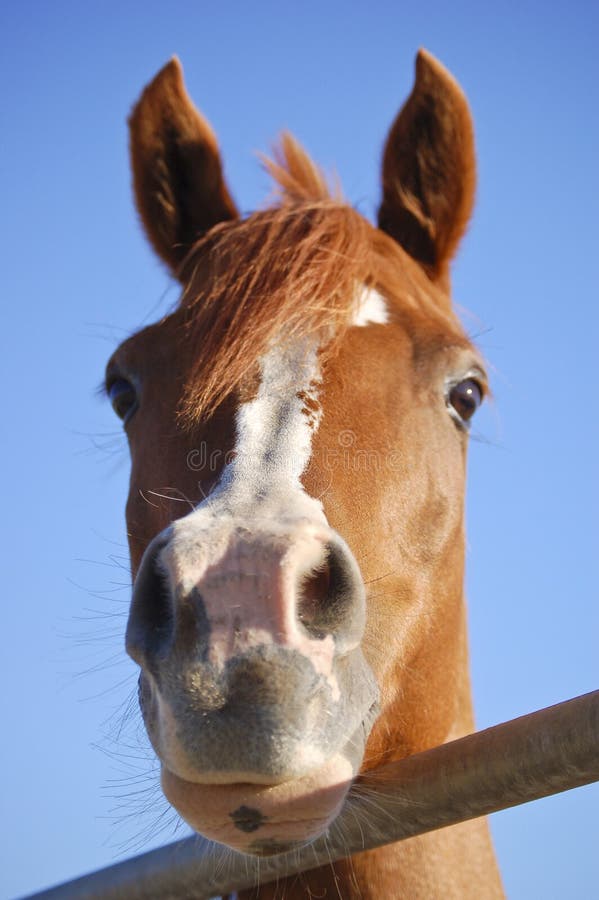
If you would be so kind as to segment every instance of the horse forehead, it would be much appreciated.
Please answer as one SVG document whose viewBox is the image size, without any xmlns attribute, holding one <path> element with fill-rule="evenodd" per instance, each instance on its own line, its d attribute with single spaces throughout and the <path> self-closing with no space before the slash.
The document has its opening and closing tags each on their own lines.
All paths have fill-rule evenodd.
<svg viewBox="0 0 599 900">
<path fill-rule="evenodd" d="M 235 516 L 251 512 L 252 521 L 259 515 L 270 520 L 282 515 L 283 520 L 302 518 L 324 521 L 324 513 L 320 499 L 306 494 L 303 477 L 312 457 L 314 435 L 318 430 L 322 415 L 320 392 L 322 381 L 320 350 L 324 335 L 317 333 L 289 340 L 281 334 L 258 360 L 259 373 L 253 395 L 238 403 L 235 415 L 235 434 L 232 457 L 225 466 L 209 498 L 197 508 L 202 511 L 197 524 L 207 517 L 212 522 L 214 512 L 224 504 Z M 385 299 L 374 289 L 364 288 L 356 293 L 350 325 L 363 329 L 370 325 L 385 325 L 388 321 L 388 311 Z"/>
<path fill-rule="evenodd" d="M 350 304 L 349 333 L 354 337 L 348 344 L 348 351 L 365 359 L 378 356 L 378 351 L 392 343 L 397 364 L 404 357 L 425 363 L 428 357 L 432 363 L 438 350 L 458 346 L 472 346 L 455 321 L 431 314 L 409 298 L 405 304 L 394 295 L 387 296 L 374 287 L 356 285 L 353 300 Z M 152 404 L 157 414 L 166 405 L 171 413 L 176 409 L 177 399 L 184 391 L 200 347 L 188 338 L 185 326 L 186 311 L 179 307 L 158 322 L 141 329 L 121 344 L 111 359 L 123 363 L 124 375 L 128 369 L 161 389 L 152 393 Z M 268 351 L 259 358 L 248 359 L 246 375 L 237 388 L 237 406 L 246 404 L 256 397 L 261 382 L 267 377 L 269 392 L 295 385 L 298 393 L 306 395 L 311 379 L 322 377 L 318 367 L 313 365 L 310 377 L 296 378 L 299 355 L 288 352 L 276 354 Z M 262 404 L 260 415 L 263 426 L 268 425 L 266 404 Z M 312 335 L 310 339 L 320 349 L 326 346 L 326 341 Z M 268 358 L 268 372 L 262 363 Z M 285 345 L 285 335 L 281 335 L 281 342 Z M 393 328 L 379 327 L 390 324 Z"/>
</svg>

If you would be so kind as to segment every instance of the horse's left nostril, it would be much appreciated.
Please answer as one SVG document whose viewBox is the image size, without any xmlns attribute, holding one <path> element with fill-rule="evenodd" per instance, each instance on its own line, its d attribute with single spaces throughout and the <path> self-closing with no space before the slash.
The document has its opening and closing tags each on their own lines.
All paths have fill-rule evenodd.
<svg viewBox="0 0 599 900">
<path fill-rule="evenodd" d="M 297 613 L 298 620 L 311 635 L 318 638 L 331 634 L 338 639 L 347 638 L 351 643 L 355 632 L 361 630 L 363 619 L 362 583 L 352 558 L 346 548 L 330 542 L 326 547 L 321 565 L 302 576 L 298 586 Z"/>
<path fill-rule="evenodd" d="M 313 569 L 303 575 L 298 586 L 297 610 L 296 614 L 299 621 L 309 633 L 316 637 L 324 637 L 327 631 L 326 622 L 329 617 L 327 611 L 329 599 L 331 580 L 331 570 L 327 551 L 326 557 L 317 569 Z"/>
</svg>

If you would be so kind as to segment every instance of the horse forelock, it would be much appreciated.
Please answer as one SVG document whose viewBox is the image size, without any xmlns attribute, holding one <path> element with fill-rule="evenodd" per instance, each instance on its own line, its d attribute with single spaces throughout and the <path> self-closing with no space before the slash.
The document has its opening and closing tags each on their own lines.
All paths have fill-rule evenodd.
<svg viewBox="0 0 599 900">
<path fill-rule="evenodd" d="M 396 307 L 457 336 L 462 333 L 447 300 L 402 249 L 328 188 L 323 174 L 291 135 L 284 135 L 279 149 L 264 163 L 277 185 L 275 202 L 270 206 L 243 219 L 219 224 L 192 247 L 180 271 L 184 288 L 180 303 L 186 340 L 191 342 L 193 359 L 180 404 L 180 419 L 188 426 L 213 412 L 240 384 L 250 368 L 274 342 L 319 335 L 323 360 L 337 349 L 356 312 L 356 304 L 364 286 L 373 286 Z"/>
</svg>

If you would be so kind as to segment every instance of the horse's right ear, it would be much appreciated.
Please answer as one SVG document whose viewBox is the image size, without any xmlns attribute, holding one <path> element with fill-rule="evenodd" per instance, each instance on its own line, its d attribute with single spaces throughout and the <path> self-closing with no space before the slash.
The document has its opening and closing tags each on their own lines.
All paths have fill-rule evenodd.
<svg viewBox="0 0 599 900">
<path fill-rule="evenodd" d="M 147 236 L 153 247 L 175 275 L 192 244 L 217 223 L 237 218 L 238 213 L 224 180 L 217 141 L 210 125 L 199 113 L 186 93 L 180 63 L 174 56 L 146 88 L 130 115 L 130 148 L 136 204 Z"/>
</svg>

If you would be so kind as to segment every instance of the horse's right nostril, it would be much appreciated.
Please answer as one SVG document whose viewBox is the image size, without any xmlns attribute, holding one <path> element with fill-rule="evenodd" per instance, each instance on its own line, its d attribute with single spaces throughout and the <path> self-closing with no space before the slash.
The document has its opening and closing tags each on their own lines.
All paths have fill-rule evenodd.
<svg viewBox="0 0 599 900">
<path fill-rule="evenodd" d="M 139 664 L 148 663 L 151 659 L 166 653 L 173 640 L 175 623 L 173 599 L 166 577 L 160 563 L 160 554 L 166 542 L 162 537 L 153 542 L 147 549 L 142 560 L 134 585 L 132 602 L 126 632 L 126 649 L 130 656 Z"/>
</svg>

